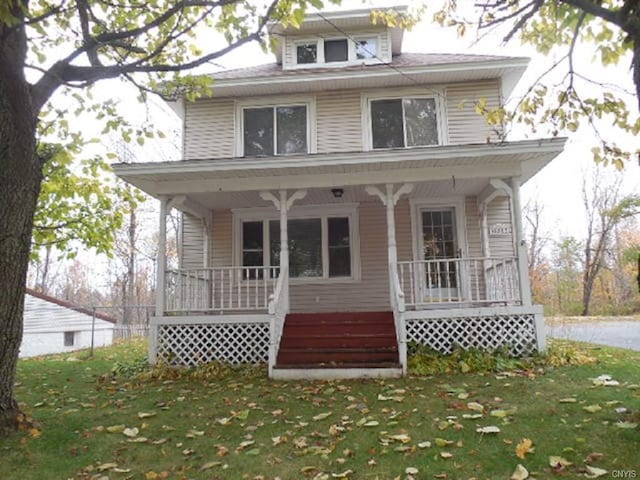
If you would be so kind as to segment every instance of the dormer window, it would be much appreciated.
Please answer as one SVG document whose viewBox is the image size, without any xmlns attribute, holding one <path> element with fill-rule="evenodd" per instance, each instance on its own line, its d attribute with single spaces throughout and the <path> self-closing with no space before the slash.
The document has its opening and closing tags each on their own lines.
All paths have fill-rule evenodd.
<svg viewBox="0 0 640 480">
<path fill-rule="evenodd" d="M 345 62 L 349 60 L 348 44 L 347 39 L 336 39 L 334 40 L 324 40 L 324 54 L 326 63 L 339 62 Z"/>
<path fill-rule="evenodd" d="M 357 59 L 360 60 L 372 59 L 376 58 L 377 54 L 377 39 L 374 37 L 370 38 L 366 38 L 356 39 L 355 48 L 355 54 Z"/>
<path fill-rule="evenodd" d="M 296 50 L 296 60 L 297 64 L 313 64 L 317 63 L 317 41 L 312 43 L 306 43 L 297 45 Z"/>
<path fill-rule="evenodd" d="M 383 62 L 379 56 L 379 50 L 380 40 L 378 35 L 369 35 L 352 38 L 309 38 L 297 40 L 290 44 L 292 59 L 292 63 L 288 63 L 288 68 L 304 68 L 324 66 L 338 67 L 353 64 L 370 64 Z"/>
</svg>

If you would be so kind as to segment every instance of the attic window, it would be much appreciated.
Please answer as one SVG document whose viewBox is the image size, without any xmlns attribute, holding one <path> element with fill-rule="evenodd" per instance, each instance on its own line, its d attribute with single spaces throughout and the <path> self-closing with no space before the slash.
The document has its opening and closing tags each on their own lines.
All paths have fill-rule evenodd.
<svg viewBox="0 0 640 480">
<path fill-rule="evenodd" d="M 376 38 L 364 38 L 360 39 L 356 39 L 355 48 L 356 58 L 359 60 L 368 59 L 372 59 L 377 57 L 377 42 Z"/>
<path fill-rule="evenodd" d="M 348 44 L 347 39 L 339 39 L 335 40 L 324 40 L 324 49 L 325 61 L 326 63 L 337 62 L 344 62 L 348 61 Z"/>
<path fill-rule="evenodd" d="M 304 44 L 297 45 L 296 50 L 296 60 L 297 64 L 313 64 L 317 63 L 317 43 L 308 43 Z"/>
</svg>

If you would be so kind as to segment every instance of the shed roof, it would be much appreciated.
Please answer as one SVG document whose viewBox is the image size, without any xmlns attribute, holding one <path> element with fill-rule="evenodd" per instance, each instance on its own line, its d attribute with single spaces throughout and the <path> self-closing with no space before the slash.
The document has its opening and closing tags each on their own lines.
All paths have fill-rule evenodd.
<svg viewBox="0 0 640 480">
<path fill-rule="evenodd" d="M 25 293 L 31 296 L 73 311 L 87 315 L 92 316 L 94 312 L 91 310 L 73 304 L 73 303 L 57 298 L 38 292 L 30 288 L 26 288 Z M 95 312 L 96 318 L 115 324 L 117 320 L 103 313 Z"/>
</svg>

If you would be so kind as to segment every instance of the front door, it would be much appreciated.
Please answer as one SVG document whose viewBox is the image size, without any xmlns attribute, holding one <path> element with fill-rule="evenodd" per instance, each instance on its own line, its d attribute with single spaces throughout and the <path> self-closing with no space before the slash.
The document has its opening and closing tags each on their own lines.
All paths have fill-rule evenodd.
<svg viewBox="0 0 640 480">
<path fill-rule="evenodd" d="M 420 210 L 421 226 L 421 232 L 420 239 L 423 262 L 421 276 L 423 298 L 427 302 L 448 302 L 458 300 L 460 287 L 458 261 L 459 253 L 456 223 L 455 207 L 437 208 L 424 208 Z"/>
</svg>

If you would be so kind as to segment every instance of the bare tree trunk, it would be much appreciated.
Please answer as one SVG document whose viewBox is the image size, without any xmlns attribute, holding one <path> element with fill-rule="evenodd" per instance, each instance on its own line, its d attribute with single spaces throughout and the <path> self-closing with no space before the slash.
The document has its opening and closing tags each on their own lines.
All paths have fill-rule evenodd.
<svg viewBox="0 0 640 480">
<path fill-rule="evenodd" d="M 36 155 L 35 135 L 36 119 L 28 85 L 23 75 L 23 64 L 26 52 L 26 38 L 24 27 L 10 28 L 0 23 L 0 107 L 0 351 L 0 438 L 16 429 L 20 420 L 20 411 L 14 396 L 14 388 L 17 360 L 22 337 L 24 297 L 34 214 L 42 178 L 41 164 Z"/>
<path fill-rule="evenodd" d="M 37 289 L 42 293 L 47 294 L 49 293 L 48 283 L 49 277 L 49 272 L 51 265 L 51 254 L 52 248 L 50 244 L 46 248 L 45 258 L 42 267 L 42 271 L 41 275 L 40 280 L 37 285 Z"/>
<path fill-rule="evenodd" d="M 135 303 L 136 259 L 136 247 L 137 225 L 137 218 L 134 204 L 131 202 L 130 207 L 128 233 L 128 239 L 126 264 L 127 270 L 123 296 L 123 325 L 127 325 L 132 323 L 132 316 L 133 309 L 130 307 Z"/>
</svg>

